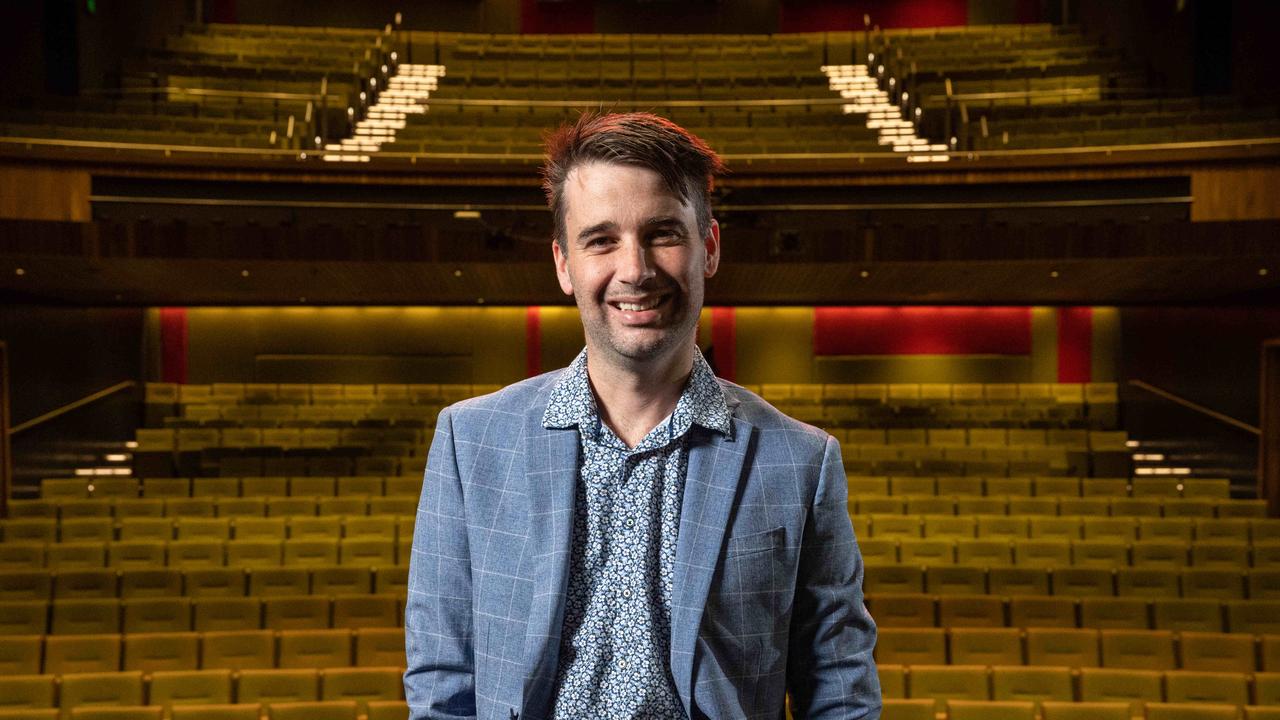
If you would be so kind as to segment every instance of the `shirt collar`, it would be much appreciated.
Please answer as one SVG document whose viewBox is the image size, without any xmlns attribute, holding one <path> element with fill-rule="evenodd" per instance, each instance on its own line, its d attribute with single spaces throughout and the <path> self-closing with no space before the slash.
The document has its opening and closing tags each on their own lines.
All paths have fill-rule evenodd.
<svg viewBox="0 0 1280 720">
<path fill-rule="evenodd" d="M 701 352 L 695 349 L 692 372 L 673 412 L 666 422 L 669 440 L 686 434 L 692 424 L 727 435 L 731 433 L 731 414 L 723 391 Z M 585 347 L 568 367 L 553 389 L 542 421 L 543 427 L 563 429 L 576 426 L 583 432 L 594 438 L 599 431 L 601 423 L 587 370 L 587 351 Z"/>
</svg>

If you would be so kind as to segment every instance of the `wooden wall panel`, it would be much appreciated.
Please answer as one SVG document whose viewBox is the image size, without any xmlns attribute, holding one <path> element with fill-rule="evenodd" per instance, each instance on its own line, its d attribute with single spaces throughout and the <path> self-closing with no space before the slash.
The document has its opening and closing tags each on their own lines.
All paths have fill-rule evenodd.
<svg viewBox="0 0 1280 720">
<path fill-rule="evenodd" d="M 1280 219 L 1280 166 L 1196 170 L 1191 173 L 1193 202 L 1191 208 L 1191 219 L 1195 221 Z"/>
<path fill-rule="evenodd" d="M 90 176 L 87 171 L 11 164 L 0 164 L 0 218 L 88 222 L 91 218 L 89 201 L 90 189 Z"/>
</svg>

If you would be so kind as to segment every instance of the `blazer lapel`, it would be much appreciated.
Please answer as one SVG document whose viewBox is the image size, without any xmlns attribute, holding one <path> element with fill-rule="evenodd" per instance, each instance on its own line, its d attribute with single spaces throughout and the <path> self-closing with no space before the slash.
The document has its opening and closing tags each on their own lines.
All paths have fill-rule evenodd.
<svg viewBox="0 0 1280 720">
<path fill-rule="evenodd" d="M 671 668 L 676 687 L 688 711 L 692 709 L 693 657 L 711 582 L 720 561 L 723 540 L 729 517 L 743 477 L 743 468 L 755 427 L 736 417 L 732 419 L 732 432 L 728 437 L 709 431 L 700 442 L 691 443 L 681 513 L 681 519 L 675 559 L 671 627 Z"/>
<path fill-rule="evenodd" d="M 531 515 L 529 538 L 533 556 L 533 592 L 528 621 L 523 666 L 525 670 L 522 714 L 527 708 L 529 717 L 542 717 L 550 706 L 550 697 L 557 669 L 571 546 L 579 438 L 576 428 L 562 429 L 545 429 L 540 422 L 545 403 L 539 403 L 537 412 L 529 415 L 524 452 Z"/>
</svg>

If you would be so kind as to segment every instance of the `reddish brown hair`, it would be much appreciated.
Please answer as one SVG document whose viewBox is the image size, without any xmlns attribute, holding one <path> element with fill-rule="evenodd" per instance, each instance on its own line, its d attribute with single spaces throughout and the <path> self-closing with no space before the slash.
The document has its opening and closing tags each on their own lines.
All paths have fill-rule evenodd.
<svg viewBox="0 0 1280 720">
<path fill-rule="evenodd" d="M 715 176 L 725 172 L 725 167 L 719 157 L 705 142 L 669 120 L 647 113 L 606 114 L 585 112 L 575 122 L 563 125 L 545 137 L 546 158 L 542 169 L 543 187 L 555 223 L 555 238 L 563 248 L 566 241 L 565 214 L 563 190 L 566 177 L 574 167 L 593 161 L 610 162 L 647 168 L 657 173 L 670 191 L 694 208 L 701 238 L 710 231 L 711 215 L 709 196 Z"/>
</svg>

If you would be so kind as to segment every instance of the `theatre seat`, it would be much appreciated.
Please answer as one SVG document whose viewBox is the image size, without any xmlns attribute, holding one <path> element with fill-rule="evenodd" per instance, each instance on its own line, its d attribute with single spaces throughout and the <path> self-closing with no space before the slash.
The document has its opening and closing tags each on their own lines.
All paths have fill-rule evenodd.
<svg viewBox="0 0 1280 720">
<path fill-rule="evenodd" d="M 206 705 L 202 704 L 180 705 L 174 705 L 170 711 L 170 720 L 259 720 L 262 712 L 262 705 L 254 703 L 239 703 L 235 704 L 222 704 Z"/>
<path fill-rule="evenodd" d="M 1166 700 L 1171 703 L 1208 703 L 1238 705 L 1249 704 L 1249 676 L 1243 673 L 1182 671 L 1167 673 L 1165 678 L 1166 688 Z"/>
<path fill-rule="evenodd" d="M 15 712 L 15 718 L 18 710 L 37 710 L 55 707 L 56 690 L 55 676 L 51 674 L 42 675 L 37 673 L 8 673 L 0 674 L 0 712 Z"/>
<path fill-rule="evenodd" d="M 986 667 L 950 665 L 918 665 L 912 666 L 908 688 L 910 696 L 914 699 L 934 698 L 937 709 L 944 709 L 948 700 L 990 700 L 990 694 Z"/>
<path fill-rule="evenodd" d="M 358 704 L 353 701 L 331 701 L 327 702 L 303 702 L 271 703 L 268 707 L 268 717 L 272 720 L 357 720 L 359 709 Z"/>
<path fill-rule="evenodd" d="M 1130 720 L 1131 707 L 1129 703 L 1119 702 L 1078 702 L 1044 701 L 1040 705 L 1043 720 Z"/>
<path fill-rule="evenodd" d="M 947 705 L 947 714 L 948 720 L 1036 720 L 1036 703 L 1024 701 L 988 701 L 948 700 Z"/>
<path fill-rule="evenodd" d="M 174 671 L 157 671 L 152 673 L 149 688 L 149 704 L 163 706 L 167 711 L 176 705 L 198 705 L 227 704 L 232 701 L 232 674 L 230 670 L 208 669 L 204 670 Z"/>
<path fill-rule="evenodd" d="M 319 698 L 319 675 L 316 669 L 260 669 L 240 672 L 237 684 L 237 702 L 259 703 L 313 702 Z"/>
<path fill-rule="evenodd" d="M 1040 667 L 997 666 L 992 668 L 993 699 L 1000 700 L 1043 701 L 1047 700 L 1068 701 L 1073 699 L 1073 683 L 1070 668 Z"/>
<path fill-rule="evenodd" d="M 1169 703 L 1151 702 L 1146 704 L 1146 720 L 1238 720 L 1239 710 L 1235 705 L 1226 705 L 1195 703 Z"/>
</svg>

